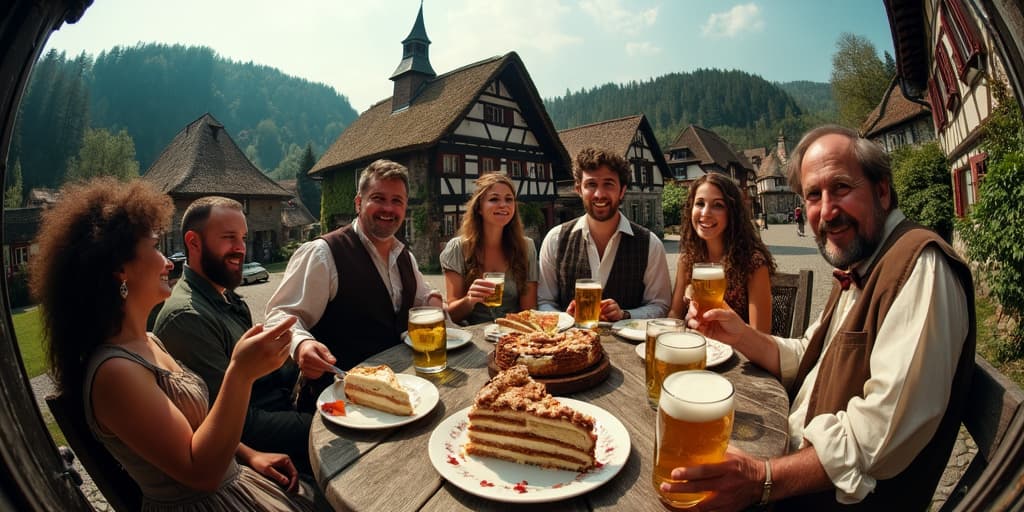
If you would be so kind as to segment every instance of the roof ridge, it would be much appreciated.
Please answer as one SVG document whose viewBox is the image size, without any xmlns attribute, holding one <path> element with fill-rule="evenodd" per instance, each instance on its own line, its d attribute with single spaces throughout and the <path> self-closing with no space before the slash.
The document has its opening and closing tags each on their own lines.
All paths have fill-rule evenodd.
<svg viewBox="0 0 1024 512">
<path fill-rule="evenodd" d="M 644 113 L 621 117 L 614 119 L 599 121 L 560 130 L 560 132 L 564 132 L 574 130 L 585 128 L 616 122 L 620 122 L 631 119 L 636 118 L 644 118 Z"/>
</svg>

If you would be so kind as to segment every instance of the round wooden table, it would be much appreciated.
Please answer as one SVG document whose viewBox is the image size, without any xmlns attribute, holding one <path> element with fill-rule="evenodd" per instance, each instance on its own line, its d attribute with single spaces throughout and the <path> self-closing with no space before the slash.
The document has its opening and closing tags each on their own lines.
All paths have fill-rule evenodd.
<svg viewBox="0 0 1024 512">
<path fill-rule="evenodd" d="M 474 335 L 471 343 L 448 352 L 448 370 L 433 376 L 419 375 L 436 384 L 441 400 L 432 412 L 410 424 L 385 430 L 353 430 L 324 421 L 320 414 L 314 415 L 310 433 L 310 457 L 313 473 L 335 510 L 375 511 L 390 510 L 421 510 L 450 512 L 458 510 L 507 510 L 519 507 L 474 496 L 446 482 L 430 464 L 427 443 L 434 428 L 449 415 L 472 405 L 476 392 L 488 381 L 487 360 L 495 345 L 484 340 L 484 324 L 466 328 Z M 597 510 L 664 511 L 651 483 L 656 411 L 647 404 L 643 361 L 634 353 L 636 344 L 605 333 L 601 341 L 613 367 L 605 382 L 569 397 L 594 404 L 618 418 L 630 432 L 631 454 L 619 474 L 597 489 L 577 497 L 548 504 L 520 505 L 535 510 Z M 731 443 L 754 455 L 765 457 L 785 454 L 788 444 L 788 397 L 778 380 L 736 353 L 729 361 L 713 368 L 730 379 L 736 388 L 735 419 Z M 396 373 L 413 373 L 411 349 L 402 343 L 367 360 L 366 365 L 388 364 Z"/>
</svg>

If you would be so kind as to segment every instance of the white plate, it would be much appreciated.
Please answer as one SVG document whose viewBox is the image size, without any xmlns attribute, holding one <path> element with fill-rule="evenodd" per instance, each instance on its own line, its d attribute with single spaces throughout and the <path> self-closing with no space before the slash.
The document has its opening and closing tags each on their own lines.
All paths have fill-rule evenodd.
<svg viewBox="0 0 1024 512">
<path fill-rule="evenodd" d="M 464 446 L 468 439 L 468 415 L 470 408 L 466 408 L 451 415 L 435 428 L 428 443 L 429 457 L 436 470 L 452 484 L 473 495 L 502 502 L 533 503 L 556 501 L 583 494 L 600 486 L 616 475 L 624 466 L 630 452 L 630 437 L 623 424 L 608 412 L 592 404 L 559 397 L 561 403 L 594 417 L 597 442 L 595 454 L 599 467 L 584 472 L 550 469 L 510 462 L 499 459 L 465 454 Z"/>
<path fill-rule="evenodd" d="M 731 346 L 710 338 L 706 338 L 707 344 L 706 366 L 710 368 L 725 362 L 733 355 L 733 349 Z M 636 346 L 635 351 L 638 356 L 643 360 L 645 357 L 646 343 L 641 343 Z"/>
<path fill-rule="evenodd" d="M 415 375 L 403 374 L 396 374 L 397 381 L 410 392 L 414 415 L 408 416 L 395 415 L 349 402 L 345 394 L 343 383 L 337 380 L 322 392 L 317 401 L 317 408 L 326 420 L 345 427 L 363 430 L 389 428 L 410 423 L 424 416 L 434 408 L 439 400 L 439 394 L 437 388 L 429 381 Z M 346 416 L 334 416 L 324 413 L 321 408 L 324 403 L 344 399 Z"/>
<path fill-rule="evenodd" d="M 629 340 L 638 341 L 645 341 L 646 337 L 646 331 L 647 319 L 626 319 L 613 323 L 611 327 L 613 334 Z"/>
<path fill-rule="evenodd" d="M 446 327 L 446 346 L 447 350 L 450 350 L 458 348 L 470 342 L 472 337 L 471 332 L 456 328 Z M 403 331 L 402 337 L 405 344 L 411 347 L 412 343 L 408 335 L 408 331 Z"/>
<path fill-rule="evenodd" d="M 508 332 L 512 332 L 514 330 L 507 328 L 495 324 L 491 324 L 484 328 L 485 340 L 492 342 L 496 342 L 501 335 Z M 573 316 L 563 312 L 558 312 L 558 320 L 557 327 L 559 331 L 567 330 L 575 325 L 575 320 Z"/>
</svg>

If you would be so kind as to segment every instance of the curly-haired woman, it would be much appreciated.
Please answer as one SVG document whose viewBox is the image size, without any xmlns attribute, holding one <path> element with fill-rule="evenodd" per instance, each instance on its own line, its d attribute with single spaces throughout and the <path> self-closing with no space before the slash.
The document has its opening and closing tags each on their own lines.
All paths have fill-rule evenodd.
<svg viewBox="0 0 1024 512">
<path fill-rule="evenodd" d="M 141 486 L 144 510 L 288 510 L 312 508 L 309 488 L 298 482 L 296 470 L 287 455 L 258 452 L 239 443 L 253 381 L 280 366 L 288 356 L 291 320 L 265 330 L 259 325 L 244 334 L 235 347 L 218 399 L 209 407 L 205 383 L 171 357 L 157 338 L 145 330 L 149 310 L 169 296 L 168 273 L 174 266 L 159 250 L 159 236 L 167 227 L 174 207 L 170 199 L 142 181 L 122 183 L 107 177 L 65 187 L 57 204 L 44 214 L 36 242 L 39 250 L 30 264 L 31 292 L 40 302 L 52 375 L 61 392 L 83 402 L 85 419 L 93 433 Z"/>
<path fill-rule="evenodd" d="M 775 271 L 775 263 L 772 256 L 754 229 L 749 210 L 737 185 L 727 176 L 716 173 L 708 173 L 691 183 L 684 212 L 689 214 L 689 222 L 682 222 L 676 280 L 669 317 L 684 318 L 688 308 L 688 291 L 693 264 L 703 262 L 720 263 L 724 266 L 727 282 L 725 301 L 748 324 L 763 332 L 771 332 L 771 276 Z"/>
<path fill-rule="evenodd" d="M 537 307 L 537 290 L 538 272 L 536 248 L 532 240 L 524 236 L 524 229 L 518 213 L 513 183 L 507 176 L 491 173 L 476 179 L 476 189 L 468 201 L 459 234 L 448 242 L 440 257 L 445 278 L 449 312 L 453 321 L 470 324 L 491 321 L 496 316 Z M 481 303 L 494 292 L 495 284 L 481 278 L 485 272 L 505 272 L 504 292 L 501 306 L 490 310 Z"/>
</svg>

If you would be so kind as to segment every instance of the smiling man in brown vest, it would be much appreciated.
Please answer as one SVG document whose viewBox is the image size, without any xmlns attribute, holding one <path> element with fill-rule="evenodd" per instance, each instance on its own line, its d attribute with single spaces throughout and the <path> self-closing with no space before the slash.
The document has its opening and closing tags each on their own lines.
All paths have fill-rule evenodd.
<svg viewBox="0 0 1024 512">
<path fill-rule="evenodd" d="M 411 253 L 394 235 L 404 225 L 408 196 L 408 171 L 403 165 L 387 160 L 377 160 L 369 165 L 360 175 L 355 203 L 356 221 L 299 247 L 290 259 L 282 282 L 267 304 L 267 324 L 272 325 L 286 314 L 296 316 L 298 320 L 293 327 L 292 356 L 306 378 L 316 380 L 305 392 L 313 398 L 331 382 L 330 365 L 335 364 L 346 371 L 374 354 L 400 343 L 400 334 L 407 328 L 407 317 L 410 307 L 428 304 L 441 307 L 444 299 L 439 292 L 428 287 Z"/>
<path fill-rule="evenodd" d="M 776 508 L 797 510 L 850 509 L 920 510 L 927 508 L 956 438 L 974 364 L 975 336 L 974 291 L 969 269 L 952 248 L 934 233 L 908 220 L 898 208 L 888 157 L 877 145 L 840 126 L 824 126 L 807 133 L 794 152 L 789 171 L 791 187 L 803 196 L 808 221 L 823 257 L 836 268 L 837 278 L 821 318 L 799 339 L 786 339 L 760 334 L 741 321 L 733 311 L 713 310 L 689 323 L 711 336 L 732 345 L 756 363 L 779 376 L 790 391 L 790 455 L 760 461 L 740 451 L 730 452 L 725 463 L 675 469 L 672 477 L 689 482 L 671 486 L 676 491 L 695 489 L 719 491 L 701 506 L 717 510 L 736 509 L 758 502 L 781 500 Z"/>
</svg>

